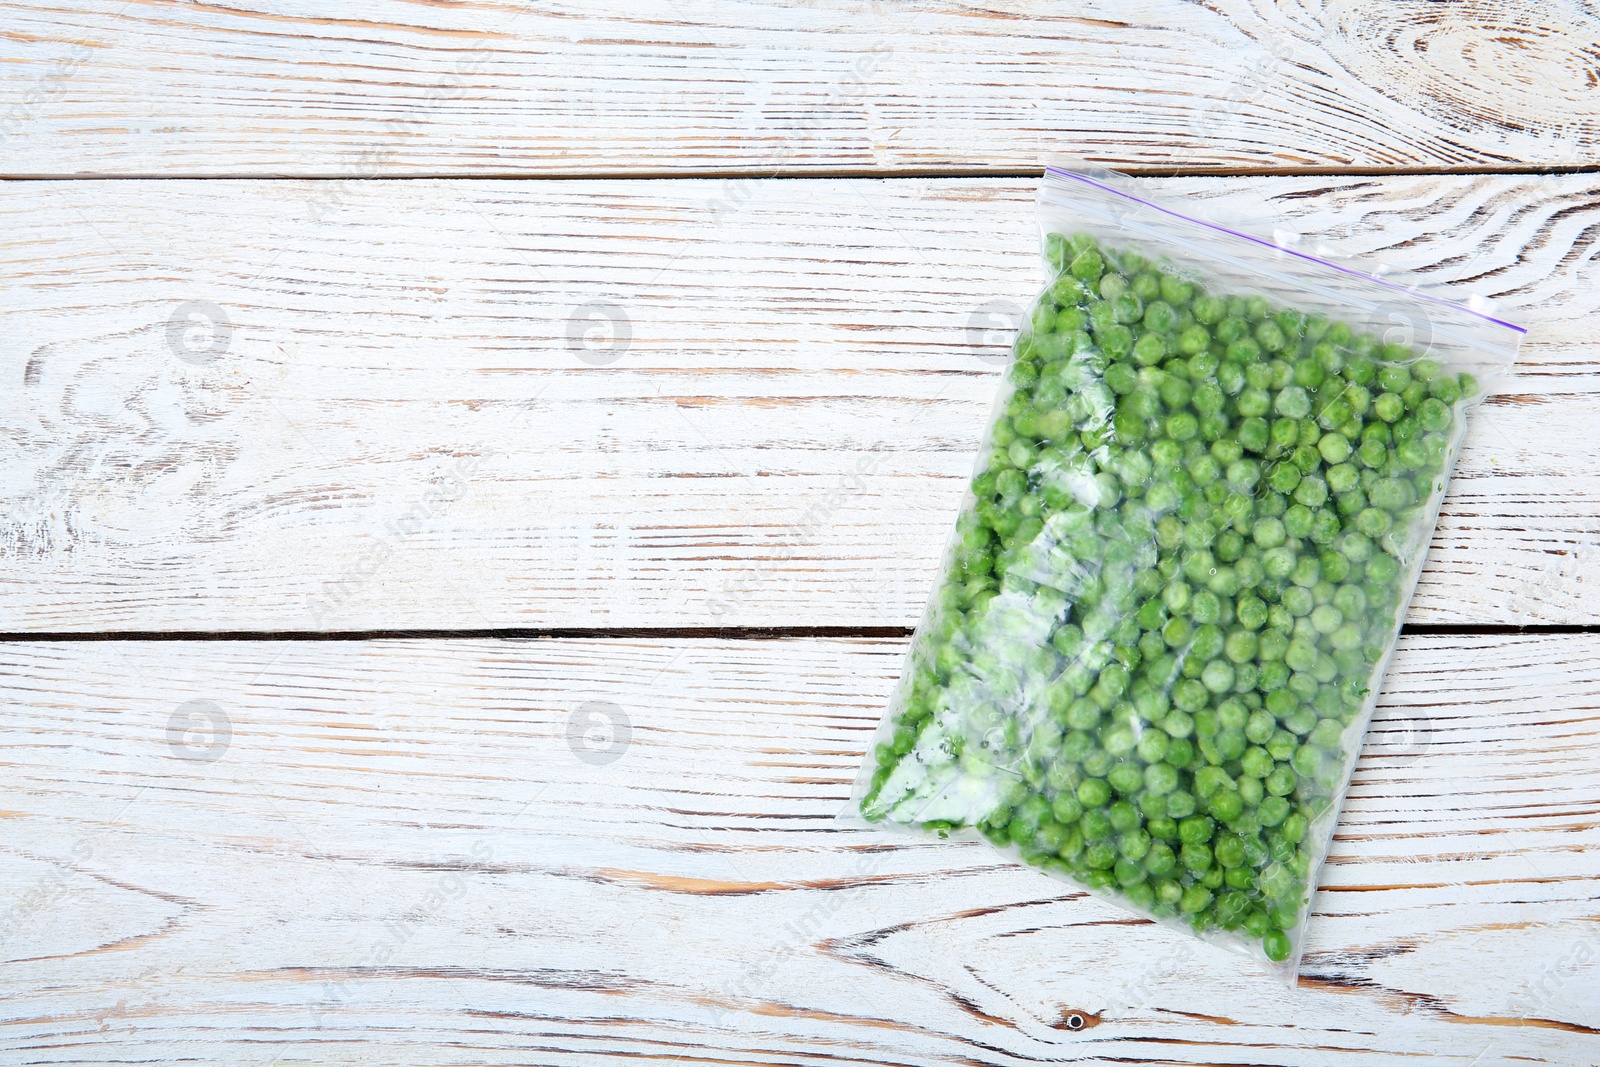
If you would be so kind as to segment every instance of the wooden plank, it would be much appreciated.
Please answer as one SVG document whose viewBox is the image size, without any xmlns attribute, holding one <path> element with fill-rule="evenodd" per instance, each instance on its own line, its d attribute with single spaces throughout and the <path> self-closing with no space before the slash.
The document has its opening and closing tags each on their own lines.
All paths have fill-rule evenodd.
<svg viewBox="0 0 1600 1067">
<path fill-rule="evenodd" d="M 724 211 L 718 182 L 78 182 L 13 184 L 0 189 L 5 321 L 0 427 L 8 451 L 0 491 L 0 629 L 37 631 L 913 624 L 926 600 L 998 382 L 1006 309 L 1029 301 L 1039 281 L 1030 181 L 837 179 L 749 182 L 737 208 Z M 1151 180 L 1163 194 L 1270 200 L 1258 225 L 1342 236 L 1352 252 L 1499 298 L 1505 313 L 1532 324 L 1515 379 L 1478 412 L 1410 620 L 1423 623 L 1592 623 L 1600 618 L 1596 568 L 1600 281 L 1588 249 L 1600 217 L 1593 177 L 1579 176 Z"/>
<path fill-rule="evenodd" d="M 9 1063 L 605 1063 L 631 1058 L 690 1063 L 1030 1064 L 1042 1061 L 1379 1067 L 1392 1064 L 1593 1063 L 1600 1059 L 1600 907 L 1592 889 L 1600 872 L 1600 637 L 1408 637 L 1398 654 L 1316 899 L 1303 978 L 1294 992 L 1224 952 L 1145 923 L 975 846 L 843 828 L 833 821 L 899 666 L 902 640 L 650 641 L 646 640 L 8 643 L 0 647 L 0 746 L 9 785 L 0 836 L 1 1043 Z"/>
<path fill-rule="evenodd" d="M 1198 6 L 1176 0 L 1078 4 L 1069 11 L 1045 0 L 961 5 L 632 0 L 567 7 L 490 0 L 466 5 L 367 0 L 334 14 L 309 3 L 178 4 L 167 2 L 9 0 L 0 6 L 0 59 L 9 71 L 0 92 L 3 173 L 12 176 L 121 175 L 347 176 L 444 174 L 517 175 L 1032 169 L 1060 151 L 1132 168 L 1493 168 L 1593 165 L 1600 161 L 1600 104 L 1592 88 L 1600 19 L 1582 0 L 1550 0 L 1533 13 L 1508 4 L 1355 3 L 1319 8 L 1230 0 Z"/>
</svg>

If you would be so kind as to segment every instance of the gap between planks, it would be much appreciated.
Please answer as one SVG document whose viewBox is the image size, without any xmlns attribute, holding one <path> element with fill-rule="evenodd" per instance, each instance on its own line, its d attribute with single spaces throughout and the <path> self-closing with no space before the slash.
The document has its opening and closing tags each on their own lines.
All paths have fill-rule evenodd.
<svg viewBox="0 0 1600 1067">
<path fill-rule="evenodd" d="M 135 173 L 0 174 L 0 182 L 125 181 L 219 181 L 252 180 L 314 182 L 451 180 L 544 182 L 709 179 L 772 181 L 819 179 L 1037 179 L 1045 170 L 1044 162 L 1035 168 L 931 167 L 876 168 L 862 167 L 768 170 L 731 167 L 604 171 L 600 172 L 561 171 L 533 174 L 512 170 L 451 171 L 421 170 L 397 173 L 351 175 L 347 173 L 304 175 L 280 172 L 239 171 L 222 174 L 183 171 Z M 1545 176 L 1600 174 L 1600 164 L 1506 165 L 1387 167 L 1286 167 L 1264 168 L 1230 167 L 1113 167 L 1128 176 L 1150 178 L 1206 178 L 1229 177 L 1269 178 L 1354 177 Z"/>
<path fill-rule="evenodd" d="M 0 643 L 173 642 L 345 642 L 395 640 L 543 640 L 547 639 L 764 640 L 824 638 L 911 638 L 915 628 L 900 626 L 795 626 L 579 628 L 466 628 L 382 629 L 339 631 L 205 631 L 167 630 L 150 631 L 40 632 L 17 631 L 0 633 Z M 1600 634 L 1600 625 L 1409 624 L 1402 627 L 1399 636 L 1524 636 Z"/>
</svg>

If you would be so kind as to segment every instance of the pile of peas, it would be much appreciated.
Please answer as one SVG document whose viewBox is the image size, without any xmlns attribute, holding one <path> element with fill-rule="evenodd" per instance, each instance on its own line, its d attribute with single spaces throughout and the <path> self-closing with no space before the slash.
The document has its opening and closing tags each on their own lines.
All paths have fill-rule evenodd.
<svg viewBox="0 0 1600 1067">
<path fill-rule="evenodd" d="M 860 812 L 940 833 L 972 828 L 1033 864 L 1113 895 L 1158 918 L 1184 917 L 1196 930 L 1239 931 L 1274 961 L 1286 960 L 1308 902 L 1323 833 L 1307 833 L 1334 805 L 1356 753 L 1374 674 L 1398 634 L 1398 610 L 1424 543 L 1463 401 L 1477 385 L 1411 349 L 1253 295 L 1219 295 L 1133 249 L 1105 249 L 1088 236 L 1049 235 L 1045 254 L 1055 273 L 1016 344 L 1009 397 L 990 432 L 988 459 L 972 482 L 973 501 L 960 517 L 948 574 L 919 632 Z"/>
</svg>

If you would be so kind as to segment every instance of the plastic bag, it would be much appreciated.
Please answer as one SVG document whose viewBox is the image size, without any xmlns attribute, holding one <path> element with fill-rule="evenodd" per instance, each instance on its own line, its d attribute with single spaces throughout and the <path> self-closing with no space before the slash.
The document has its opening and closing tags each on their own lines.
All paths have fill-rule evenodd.
<svg viewBox="0 0 1600 1067">
<path fill-rule="evenodd" d="M 843 817 L 947 837 L 983 837 L 1012 856 L 1153 918 L 1254 956 L 1291 981 L 1297 972 L 1311 896 L 1462 438 L 1466 412 L 1509 371 L 1523 330 L 1482 313 L 1137 197 L 1129 179 L 1096 168 L 1049 169 L 1038 194 L 1044 256 L 1050 278 L 1023 329 L 932 599 Z"/>
</svg>

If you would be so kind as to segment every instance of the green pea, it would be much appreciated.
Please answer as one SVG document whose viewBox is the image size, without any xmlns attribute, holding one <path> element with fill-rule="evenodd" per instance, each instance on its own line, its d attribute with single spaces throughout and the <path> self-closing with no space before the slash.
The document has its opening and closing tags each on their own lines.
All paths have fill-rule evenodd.
<svg viewBox="0 0 1600 1067">
<path fill-rule="evenodd" d="M 1432 431 L 1443 431 L 1449 428 L 1453 419 L 1449 408 L 1444 401 L 1436 397 L 1431 397 L 1421 402 L 1419 406 L 1418 415 L 1419 420 L 1425 429 Z"/>
<path fill-rule="evenodd" d="M 1288 536 L 1298 539 L 1303 539 L 1308 537 L 1313 529 L 1314 517 L 1310 509 L 1302 504 L 1296 503 L 1285 510 L 1283 518 L 1284 527 Z"/>
<path fill-rule="evenodd" d="M 1063 793 L 1052 802 L 1051 811 L 1053 817 L 1058 823 L 1069 824 L 1077 821 L 1083 813 L 1084 808 L 1077 796 L 1071 793 Z"/>
<path fill-rule="evenodd" d="M 1348 458 L 1352 451 L 1349 439 L 1340 433 L 1332 432 L 1323 435 L 1319 440 L 1317 447 L 1323 459 L 1330 465 L 1343 463 Z"/>
<path fill-rule="evenodd" d="M 1398 575 L 1399 568 L 1398 561 L 1391 556 L 1384 554 L 1376 554 L 1366 563 L 1366 576 L 1370 582 L 1381 585 L 1392 583 Z"/>
<path fill-rule="evenodd" d="M 1291 385 L 1280 390 L 1273 404 L 1273 410 L 1279 415 L 1296 420 L 1305 418 L 1311 411 L 1310 397 L 1306 389 L 1296 385 Z"/>
<path fill-rule="evenodd" d="M 1180 862 L 1185 869 L 1194 874 L 1203 874 L 1211 868 L 1214 860 L 1212 849 L 1204 843 L 1184 843 L 1181 848 L 1179 855 Z"/>
<path fill-rule="evenodd" d="M 1162 300 L 1156 300 L 1150 303 L 1143 316 L 1143 324 L 1146 329 L 1158 333 L 1163 333 L 1172 330 L 1176 320 L 1176 314 L 1174 308 L 1168 303 Z"/>
<path fill-rule="evenodd" d="M 1232 689 L 1235 678 L 1235 668 L 1228 663 L 1218 660 L 1212 660 L 1202 669 L 1201 680 L 1207 690 L 1217 694 L 1228 692 Z"/>
<path fill-rule="evenodd" d="M 1144 830 L 1137 827 L 1120 835 L 1117 841 L 1117 846 L 1120 853 L 1129 860 L 1136 862 L 1145 858 L 1152 846 L 1152 837 Z"/>
<path fill-rule="evenodd" d="M 1120 794 L 1128 794 L 1137 791 L 1143 783 L 1143 772 L 1140 767 L 1130 763 L 1123 763 L 1112 767 L 1107 777 L 1108 784 Z"/>
<path fill-rule="evenodd" d="M 1376 538 L 1380 537 L 1391 529 L 1393 522 L 1392 516 L 1387 512 L 1375 507 L 1367 507 L 1357 514 L 1355 522 L 1356 527 L 1360 532 L 1369 537 Z"/>
<path fill-rule="evenodd" d="M 1265 745 L 1269 754 L 1277 761 L 1281 763 L 1288 760 L 1297 746 L 1297 740 L 1294 734 L 1286 729 L 1279 728 Z M 1293 784 L 1291 779 L 1291 789 Z"/>
<path fill-rule="evenodd" d="M 1324 550 L 1318 557 L 1320 575 L 1322 579 L 1330 583 L 1339 583 L 1345 581 L 1351 572 L 1352 563 L 1348 557 L 1333 549 L 1329 548 Z"/>
<path fill-rule="evenodd" d="M 1255 658 L 1259 645 L 1259 639 L 1252 629 L 1238 629 L 1230 632 L 1225 640 L 1223 653 L 1234 665 L 1250 661 Z"/>
<path fill-rule="evenodd" d="M 1310 615 L 1312 625 L 1318 634 L 1327 635 L 1333 633 L 1343 621 L 1342 613 L 1336 608 L 1330 604 L 1322 604 L 1313 609 Z"/>
<path fill-rule="evenodd" d="M 1308 743 L 1323 749 L 1332 750 L 1339 748 L 1342 731 L 1341 723 L 1331 719 L 1321 719 L 1309 734 Z"/>
<path fill-rule="evenodd" d="M 1145 790 L 1154 795 L 1163 796 L 1173 793 L 1180 781 L 1180 773 L 1177 767 L 1167 761 L 1148 765 L 1143 772 Z M 1168 750 L 1167 755 L 1172 751 L 1169 743 Z"/>
<path fill-rule="evenodd" d="M 1258 547 L 1270 549 L 1283 545 L 1288 535 L 1283 522 L 1276 518 L 1265 518 L 1256 523 L 1252 532 L 1252 539 Z M 1267 574 L 1272 573 L 1270 566 Z"/>
<path fill-rule="evenodd" d="M 1460 383 L 1462 379 L 1470 379 L 1470 375 L 1463 375 L 1458 378 L 1453 378 L 1449 376 L 1441 376 L 1430 383 L 1429 390 L 1433 397 L 1439 400 L 1446 405 L 1454 405 L 1458 400 L 1473 394 L 1464 390 Z"/>
<path fill-rule="evenodd" d="M 1092 809 L 1102 807 L 1109 802 L 1111 794 L 1111 787 L 1106 781 L 1098 778 L 1089 778 L 1080 783 L 1077 789 L 1077 797 L 1081 805 L 1087 809 Z"/>
<path fill-rule="evenodd" d="M 1362 638 L 1361 628 L 1352 622 L 1346 622 L 1336 629 L 1329 637 L 1329 642 L 1335 650 L 1345 652 L 1352 651 L 1360 646 Z"/>
<path fill-rule="evenodd" d="M 1245 450 L 1256 453 L 1264 452 L 1269 442 L 1269 430 L 1267 422 L 1262 418 L 1258 416 L 1245 418 L 1238 428 L 1238 442 Z"/>
<path fill-rule="evenodd" d="M 1283 794 L 1274 794 L 1264 798 L 1257 811 L 1257 817 L 1263 827 L 1275 827 L 1281 824 L 1288 816 L 1293 808 Z M 1294 786 L 1291 780 L 1290 789 Z"/>
<path fill-rule="evenodd" d="M 1190 616 L 1196 624 L 1214 624 L 1221 618 L 1221 600 L 1216 594 L 1208 589 L 1204 589 L 1194 594 L 1190 607 Z"/>
<path fill-rule="evenodd" d="M 1272 397 L 1265 388 L 1248 387 L 1237 398 L 1235 405 L 1238 415 L 1244 419 L 1255 419 L 1266 415 L 1272 408 Z"/>
<path fill-rule="evenodd" d="M 1249 748 L 1241 758 L 1241 769 L 1254 779 L 1265 778 L 1274 768 L 1274 762 L 1266 750 L 1259 743 Z M 1265 730 L 1251 730 L 1247 735 L 1248 739 L 1263 741 L 1269 738 L 1274 726 L 1270 715 L 1265 715 L 1267 725 Z M 1253 715 L 1251 726 L 1255 725 Z M 1259 710 L 1255 715 L 1263 715 Z M 1260 736 L 1265 733 L 1265 737 Z"/>
<path fill-rule="evenodd" d="M 1099 279 L 1105 268 L 1104 261 L 1097 250 L 1090 248 L 1078 253 L 1072 260 L 1068 269 L 1072 276 L 1083 282 L 1093 282 Z"/>
<path fill-rule="evenodd" d="M 1186 441 L 1195 437 L 1199 431 L 1199 424 L 1194 415 L 1186 411 L 1180 411 L 1168 417 L 1164 426 L 1168 437 L 1175 441 Z"/>
<path fill-rule="evenodd" d="M 1151 845 L 1143 860 L 1143 865 L 1150 876 L 1154 878 L 1163 878 L 1175 872 L 1178 866 L 1177 856 L 1172 847 L 1163 840 L 1156 840 Z M 1151 833 L 1154 837 L 1170 839 L 1172 835 L 1158 833 L 1153 820 Z"/>
<path fill-rule="evenodd" d="M 1193 885 L 1183 891 L 1179 904 L 1179 908 L 1183 913 L 1192 915 L 1202 911 L 1212 903 L 1212 893 L 1202 885 Z"/>
<path fill-rule="evenodd" d="M 1192 794 L 1182 790 L 1178 790 L 1167 796 L 1168 815 L 1175 819 L 1181 819 L 1193 814 L 1198 805 Z"/>
<path fill-rule="evenodd" d="M 1211 818 L 1204 816 L 1192 815 L 1180 820 L 1178 831 L 1179 840 L 1185 845 L 1197 845 L 1204 844 L 1210 840 L 1214 831 L 1215 824 Z"/>
<path fill-rule="evenodd" d="M 1289 494 L 1296 488 L 1302 477 L 1302 473 L 1298 467 L 1292 463 L 1280 462 L 1273 466 L 1267 480 L 1272 489 L 1280 493 Z"/>
<path fill-rule="evenodd" d="M 1243 811 L 1243 801 L 1239 793 L 1235 790 L 1221 790 L 1209 799 L 1209 810 L 1214 817 L 1225 823 L 1230 823 L 1239 818 Z"/>
<path fill-rule="evenodd" d="M 1226 868 L 1232 868 L 1240 866 L 1245 860 L 1245 850 L 1243 841 L 1238 837 L 1232 834 L 1225 834 L 1219 840 L 1214 850 L 1216 861 Z"/>
<path fill-rule="evenodd" d="M 1343 585 L 1335 592 L 1333 604 L 1344 617 L 1351 618 L 1359 617 L 1364 613 L 1366 606 L 1366 595 L 1358 585 Z"/>
<path fill-rule="evenodd" d="M 1135 362 L 1141 366 L 1149 367 L 1161 362 L 1167 355 L 1167 344 L 1160 334 L 1145 333 L 1132 345 L 1131 353 Z"/>
<path fill-rule="evenodd" d="M 1303 736 L 1313 728 L 1317 720 L 1314 710 L 1304 706 L 1298 706 L 1282 717 L 1283 724 L 1294 734 Z"/>
<path fill-rule="evenodd" d="M 1281 930 L 1272 929 L 1265 932 L 1262 943 L 1264 953 L 1271 961 L 1280 962 L 1287 960 L 1291 951 L 1291 943 L 1288 935 Z"/>
<path fill-rule="evenodd" d="M 1254 812 L 1266 796 L 1261 778 L 1247 775 L 1241 777 L 1238 782 L 1238 792 L 1244 804 L 1245 814 L 1233 824 L 1244 833 L 1255 818 Z"/>
<path fill-rule="evenodd" d="M 1297 503 L 1311 509 L 1316 509 L 1322 506 L 1328 497 L 1328 485 L 1322 478 L 1313 475 L 1301 479 L 1295 488 L 1293 496 Z"/>
<path fill-rule="evenodd" d="M 1161 730 L 1147 730 L 1140 736 L 1136 749 L 1141 760 L 1148 764 L 1158 763 L 1165 757 L 1171 738 Z"/>
<path fill-rule="evenodd" d="M 1387 423 L 1394 423 L 1404 415 L 1405 409 L 1405 404 L 1402 398 L 1393 392 L 1386 392 L 1381 394 L 1374 400 L 1373 409 L 1377 417 Z"/>
<path fill-rule="evenodd" d="M 1195 318 L 1198 322 L 1208 325 L 1213 325 L 1220 321 L 1225 313 L 1225 301 L 1213 295 L 1202 295 L 1195 297 L 1192 310 Z"/>
<path fill-rule="evenodd" d="M 1300 425 L 1298 421 L 1292 418 L 1280 418 L 1273 421 L 1271 428 L 1271 451 L 1275 453 L 1294 448 L 1300 437 Z"/>
<path fill-rule="evenodd" d="M 1266 744 L 1272 737 L 1276 730 L 1276 720 L 1271 713 L 1262 708 L 1257 708 L 1251 712 L 1244 730 L 1247 739 L 1257 745 Z M 1254 769 L 1247 772 L 1263 778 L 1271 769 L 1266 768 L 1258 774 Z"/>
<path fill-rule="evenodd" d="M 1138 793 L 1136 799 L 1138 811 L 1145 820 L 1149 820 L 1166 816 L 1166 797 L 1151 792 L 1148 787 L 1150 767 L 1146 766 L 1146 787 L 1142 792 Z"/>
<path fill-rule="evenodd" d="M 1221 703 L 1216 709 L 1215 714 L 1218 727 L 1224 730 L 1242 730 L 1246 723 L 1249 709 L 1239 698 L 1229 698 Z"/>
<path fill-rule="evenodd" d="M 1109 818 L 1103 809 L 1086 810 L 1077 824 L 1077 828 L 1087 842 L 1103 841 L 1111 836 L 1113 831 Z"/>
<path fill-rule="evenodd" d="M 1194 732 L 1194 720 L 1190 715 L 1180 709 L 1171 711 L 1162 720 L 1161 725 L 1163 730 L 1174 740 L 1181 740 L 1189 737 Z"/>
<path fill-rule="evenodd" d="M 1084 853 L 1084 862 L 1088 868 L 1098 870 L 1105 870 L 1114 866 L 1118 858 L 1115 848 L 1109 843 L 1102 841 L 1088 846 Z"/>
<path fill-rule="evenodd" d="M 1267 605 L 1257 596 L 1248 596 L 1241 599 L 1236 609 L 1236 616 L 1240 626 L 1247 630 L 1254 631 L 1259 630 L 1265 623 L 1267 616 Z"/>
</svg>

